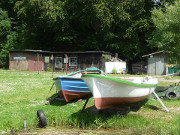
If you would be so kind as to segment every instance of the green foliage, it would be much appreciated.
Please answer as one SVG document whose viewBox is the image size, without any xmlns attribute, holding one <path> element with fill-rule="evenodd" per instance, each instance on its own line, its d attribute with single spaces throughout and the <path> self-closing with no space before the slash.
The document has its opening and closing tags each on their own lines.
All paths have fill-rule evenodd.
<svg viewBox="0 0 180 135">
<path fill-rule="evenodd" d="M 113 68 L 112 71 L 113 74 L 117 74 L 117 72 L 116 68 Z"/>
<path fill-rule="evenodd" d="M 120 1 L 116 0 L 114 1 L 92 0 L 21 0 L 9 0 L 11 1 L 1 0 L 0 7 L 7 11 L 9 18 L 4 20 L 2 23 L 6 28 L 6 33 L 12 30 L 16 32 L 16 36 L 12 39 L 14 49 L 29 49 L 46 50 L 55 51 L 59 50 L 64 51 L 101 51 L 101 50 L 113 53 L 117 53 L 120 58 L 135 62 L 140 60 L 142 55 L 152 52 L 156 47 L 147 44 L 147 39 L 151 39 L 151 34 L 154 28 L 151 17 L 151 11 L 154 6 L 152 0 Z M 7 42 L 6 34 L 4 34 L 3 39 Z M 17 23 L 12 24 L 12 20 Z M 166 0 L 171 2 L 171 0 Z"/>
<path fill-rule="evenodd" d="M 53 0 L 25 0 L 21 1 L 17 1 L 14 8 L 25 27 L 23 37 L 24 41 L 20 43 L 22 47 L 20 49 L 35 49 L 50 50 L 54 51 L 58 50 L 65 51 L 80 51 L 93 50 L 97 51 L 101 50 L 108 51 L 114 53 L 119 53 L 119 57 L 123 59 L 137 60 L 141 59 L 142 55 L 147 53 L 152 50 L 147 44 L 146 40 L 150 35 L 153 29 L 150 17 L 150 11 L 153 6 L 152 0 L 142 1 L 143 0 L 131 1 L 110 1 L 94 0 L 96 1 L 78 0 L 73 1 L 71 0 L 65 0 L 61 1 Z"/>
<path fill-rule="evenodd" d="M 16 32 L 14 32 L 12 27 L 13 23 L 11 19 L 11 18 L 8 17 L 8 15 L 7 11 L 5 11 L 0 8 L 0 67 L 4 66 L 8 61 L 7 57 L 9 56 L 9 50 L 15 49 L 14 48 L 15 43 L 16 45 Z"/>
<path fill-rule="evenodd" d="M 52 72 L 52 69 L 48 63 L 47 68 L 48 73 L 49 72 Z"/>
<path fill-rule="evenodd" d="M 61 68 L 61 72 L 63 73 L 64 72 L 64 68 Z"/>
<path fill-rule="evenodd" d="M 105 61 L 109 61 L 110 60 L 109 56 L 105 55 L 104 56 Z"/>
<path fill-rule="evenodd" d="M 152 18 L 156 28 L 155 32 L 153 34 L 153 38 L 150 42 L 150 44 L 156 46 L 161 50 L 165 50 L 170 57 L 175 58 L 178 63 L 180 62 L 180 40 L 179 36 L 180 20 L 180 0 L 178 0 L 173 3 L 175 4 L 167 5 L 165 9 L 154 9 L 152 13 L 153 14 Z M 176 63 L 175 61 L 174 63 Z"/>
</svg>

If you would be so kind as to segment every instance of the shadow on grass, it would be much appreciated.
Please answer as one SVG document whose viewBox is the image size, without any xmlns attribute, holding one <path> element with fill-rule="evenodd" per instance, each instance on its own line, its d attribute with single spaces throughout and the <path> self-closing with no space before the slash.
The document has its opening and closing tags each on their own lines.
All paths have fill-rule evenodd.
<svg viewBox="0 0 180 135">
<path fill-rule="evenodd" d="M 51 97 L 48 98 L 46 104 L 54 106 L 63 106 L 67 104 L 67 102 L 62 98 L 64 97 L 60 97 L 58 93 L 53 94 Z"/>
<path fill-rule="evenodd" d="M 104 127 L 108 126 L 108 120 L 114 117 L 122 118 L 122 119 L 130 116 L 128 115 L 130 111 L 138 111 L 148 100 L 149 99 L 145 99 L 145 100 L 131 104 L 118 106 L 119 107 L 113 107 L 106 109 L 98 110 L 93 106 L 87 108 L 82 112 L 81 110 L 75 113 L 74 113 L 70 116 L 73 121 L 80 127 L 78 128 L 82 128 L 86 127 L 88 128 L 91 127 L 93 128 L 102 127 L 100 126 Z M 139 119 L 140 118 L 135 118 L 137 116 L 132 114 L 131 114 L 135 119 Z M 139 117 L 138 115 L 137 117 Z"/>
<path fill-rule="evenodd" d="M 76 99 L 70 102 L 66 102 L 62 96 L 61 96 L 57 93 L 54 94 L 50 97 L 47 99 L 47 103 L 45 104 L 49 104 L 53 106 L 63 106 L 70 103 L 77 102 L 79 101 L 80 103 L 82 100 L 86 100 L 88 96 L 85 96 L 78 99 Z"/>
<path fill-rule="evenodd" d="M 107 120 L 113 116 L 115 116 L 110 114 L 109 114 L 101 112 L 102 113 L 92 113 L 89 109 L 89 108 L 87 109 L 83 112 L 81 112 L 81 110 L 75 113 L 74 113 L 70 116 L 76 127 L 77 125 L 80 128 L 97 128 L 107 121 Z"/>
<path fill-rule="evenodd" d="M 89 128 L 94 129 L 105 128 L 103 129 L 110 128 L 118 128 L 122 126 L 122 127 L 130 125 L 131 126 L 133 126 L 133 121 L 136 124 L 140 125 L 144 125 L 141 123 L 147 123 L 147 122 L 142 116 L 135 114 L 130 114 L 127 112 L 122 115 L 121 114 L 117 114 L 105 112 L 93 113 L 90 111 L 87 110 L 83 112 L 79 111 L 71 115 L 70 117 L 74 123 L 72 124 L 77 125 L 78 125 L 79 128 L 85 128 L 83 129 Z M 142 122 L 137 123 L 139 122 L 137 121 L 141 121 Z M 128 114 L 130 115 L 127 115 Z"/>
</svg>

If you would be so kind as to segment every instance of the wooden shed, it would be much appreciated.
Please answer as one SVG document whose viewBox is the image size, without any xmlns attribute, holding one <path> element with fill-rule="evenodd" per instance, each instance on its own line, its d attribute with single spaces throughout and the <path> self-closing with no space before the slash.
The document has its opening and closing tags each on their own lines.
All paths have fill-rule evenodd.
<svg viewBox="0 0 180 135">
<path fill-rule="evenodd" d="M 67 69 L 68 72 L 71 72 L 91 67 L 96 67 L 102 70 L 105 70 L 105 56 L 110 58 L 111 59 L 112 58 L 112 54 L 108 52 L 100 51 L 94 51 L 74 52 L 54 52 L 38 50 L 11 50 L 9 56 L 9 69 L 19 70 L 34 71 L 46 71 L 50 69 L 53 69 L 53 71 L 64 71 Z"/>
<path fill-rule="evenodd" d="M 167 69 L 166 65 L 168 64 L 168 58 L 166 56 L 164 51 L 158 51 L 160 52 L 156 52 L 142 56 L 143 57 L 147 58 L 147 74 L 150 75 L 166 75 L 167 73 Z"/>
</svg>

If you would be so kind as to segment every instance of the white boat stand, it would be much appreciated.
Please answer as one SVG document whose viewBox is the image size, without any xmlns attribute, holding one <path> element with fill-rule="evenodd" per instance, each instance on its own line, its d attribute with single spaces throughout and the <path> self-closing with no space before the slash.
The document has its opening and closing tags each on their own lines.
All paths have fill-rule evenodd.
<svg viewBox="0 0 180 135">
<path fill-rule="evenodd" d="M 153 89 L 153 93 L 161 104 L 165 109 L 168 113 L 169 111 L 163 103 L 154 90 Z"/>
</svg>

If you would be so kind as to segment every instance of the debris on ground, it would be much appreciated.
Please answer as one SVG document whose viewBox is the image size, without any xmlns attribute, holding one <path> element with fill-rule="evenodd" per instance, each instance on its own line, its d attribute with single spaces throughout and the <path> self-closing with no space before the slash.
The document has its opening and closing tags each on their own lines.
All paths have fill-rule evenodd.
<svg viewBox="0 0 180 135">
<path fill-rule="evenodd" d="M 175 82 L 175 86 L 170 85 L 170 86 L 162 88 L 163 89 L 157 89 L 156 92 L 159 97 L 159 98 L 164 99 L 170 99 L 168 100 L 176 99 L 180 99 L 180 82 L 176 83 Z M 155 98 L 157 98 L 153 95 L 150 97 Z"/>
</svg>

